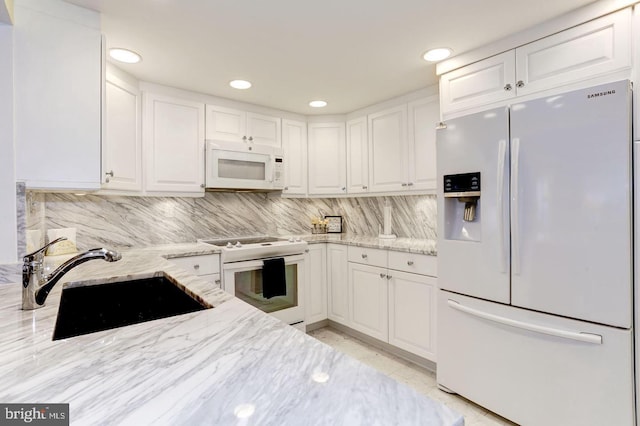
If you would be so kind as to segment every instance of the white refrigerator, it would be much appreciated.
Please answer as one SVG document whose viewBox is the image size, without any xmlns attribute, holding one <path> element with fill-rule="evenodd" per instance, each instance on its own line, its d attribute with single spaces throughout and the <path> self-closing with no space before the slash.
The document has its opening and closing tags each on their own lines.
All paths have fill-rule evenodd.
<svg viewBox="0 0 640 426">
<path fill-rule="evenodd" d="M 437 133 L 438 201 L 438 352 L 437 381 L 441 388 L 461 395 L 517 423 L 527 425 L 635 425 L 633 329 L 633 264 L 631 86 L 627 80 L 516 104 L 447 121 Z"/>
</svg>

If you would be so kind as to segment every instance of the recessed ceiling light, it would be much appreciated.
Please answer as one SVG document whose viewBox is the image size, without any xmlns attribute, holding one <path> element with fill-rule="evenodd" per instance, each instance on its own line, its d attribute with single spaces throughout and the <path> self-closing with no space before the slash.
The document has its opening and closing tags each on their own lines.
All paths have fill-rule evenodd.
<svg viewBox="0 0 640 426">
<path fill-rule="evenodd" d="M 229 83 L 229 85 L 233 88 L 242 90 L 250 88 L 252 86 L 251 82 L 243 80 L 234 80 Z"/>
<path fill-rule="evenodd" d="M 428 51 L 423 55 L 423 59 L 430 62 L 436 62 L 447 58 L 452 54 L 452 50 L 448 48 L 436 48 Z"/>
<path fill-rule="evenodd" d="M 121 48 L 111 48 L 109 51 L 110 56 L 114 59 L 121 62 L 132 64 L 140 62 L 142 58 L 139 54 L 133 51 L 127 49 Z"/>
<path fill-rule="evenodd" d="M 320 100 L 316 100 L 309 102 L 309 104 L 312 107 L 317 108 L 321 108 L 327 106 L 327 102 L 325 101 Z"/>
</svg>

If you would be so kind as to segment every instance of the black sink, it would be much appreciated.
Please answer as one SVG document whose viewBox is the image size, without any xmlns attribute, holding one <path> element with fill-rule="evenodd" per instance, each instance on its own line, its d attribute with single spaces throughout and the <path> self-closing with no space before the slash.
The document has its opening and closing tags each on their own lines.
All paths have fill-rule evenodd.
<svg viewBox="0 0 640 426">
<path fill-rule="evenodd" d="M 53 336 L 53 340 L 61 339 L 168 317 L 203 310 L 211 307 L 198 301 L 178 287 L 170 276 L 164 275 L 154 276 L 126 281 L 68 287 L 63 289 Z"/>
</svg>

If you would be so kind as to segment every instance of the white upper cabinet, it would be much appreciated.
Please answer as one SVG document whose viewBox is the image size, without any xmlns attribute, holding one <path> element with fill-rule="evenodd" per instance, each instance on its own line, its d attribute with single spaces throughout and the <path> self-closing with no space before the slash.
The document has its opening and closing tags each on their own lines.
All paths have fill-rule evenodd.
<svg viewBox="0 0 640 426">
<path fill-rule="evenodd" d="M 346 156 L 345 123 L 308 123 L 308 149 L 309 195 L 337 195 L 346 193 Z"/>
<path fill-rule="evenodd" d="M 362 117 L 357 119 L 351 120 L 346 123 L 347 168 L 347 192 L 351 194 L 362 193 L 368 192 L 369 177 L 367 123 L 367 117 Z"/>
<path fill-rule="evenodd" d="M 96 190 L 101 188 L 101 129 L 102 43 L 99 14 L 61 1 L 47 1 L 22 0 L 15 3 L 14 50 L 15 147 L 16 179 L 26 182 L 27 188 L 42 189 L 75 189 Z"/>
<path fill-rule="evenodd" d="M 522 96 L 575 83 L 629 69 L 632 65 L 631 34 L 632 11 L 630 7 L 541 39 L 489 58 L 471 64 L 442 75 L 440 81 L 441 108 L 443 114 L 469 109 L 502 101 L 506 101 L 517 96 Z"/>
<path fill-rule="evenodd" d="M 284 180 L 283 195 L 305 195 L 307 192 L 307 123 L 292 120 L 282 119 L 282 146 L 284 154 Z"/>
<path fill-rule="evenodd" d="M 175 192 L 186 193 L 204 193 L 204 152 L 205 148 L 204 131 L 204 104 L 151 93 L 144 93 L 143 118 L 143 146 L 145 154 L 145 187 L 147 191 Z"/>
<path fill-rule="evenodd" d="M 219 106 L 206 105 L 206 139 L 252 143 L 277 147 L 281 147 L 281 121 L 279 117 L 276 117 Z"/>
<path fill-rule="evenodd" d="M 631 67 L 631 9 L 628 8 L 523 46 L 516 49 L 516 86 L 518 95 L 524 95 L 535 92 Z"/>
<path fill-rule="evenodd" d="M 407 120 L 407 104 L 388 109 L 368 116 L 369 156 L 370 191 L 375 192 L 386 192 L 403 190 L 409 188 L 408 163 Z"/>
<path fill-rule="evenodd" d="M 104 115 L 103 154 L 103 181 L 102 188 L 107 189 L 133 191 L 142 191 L 142 169 L 140 119 L 140 92 L 138 88 L 111 74 L 107 74 L 106 78 L 105 101 L 106 110 Z"/>
<path fill-rule="evenodd" d="M 515 51 L 510 51 L 485 59 L 442 75 L 440 79 L 440 102 L 443 113 L 460 110 L 509 99 L 515 97 Z"/>
<path fill-rule="evenodd" d="M 412 102 L 408 104 L 408 155 L 409 177 L 409 188 L 413 190 L 435 190 L 437 181 L 436 174 L 436 127 L 440 119 L 439 105 L 437 96 L 432 97 Z"/>
</svg>

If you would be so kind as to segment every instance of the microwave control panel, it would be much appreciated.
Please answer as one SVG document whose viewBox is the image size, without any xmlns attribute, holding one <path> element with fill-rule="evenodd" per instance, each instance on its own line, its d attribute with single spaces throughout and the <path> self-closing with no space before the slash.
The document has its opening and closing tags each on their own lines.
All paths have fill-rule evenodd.
<svg viewBox="0 0 640 426">
<path fill-rule="evenodd" d="M 283 163 L 283 158 L 281 157 L 275 157 L 274 168 L 274 184 L 275 186 L 282 185 L 283 183 L 284 174 Z"/>
</svg>

